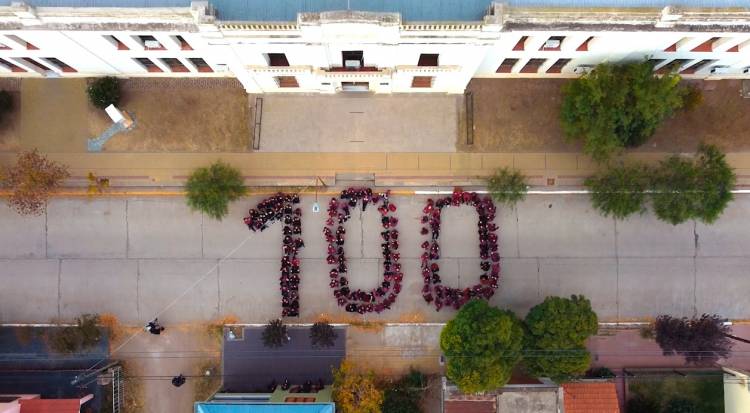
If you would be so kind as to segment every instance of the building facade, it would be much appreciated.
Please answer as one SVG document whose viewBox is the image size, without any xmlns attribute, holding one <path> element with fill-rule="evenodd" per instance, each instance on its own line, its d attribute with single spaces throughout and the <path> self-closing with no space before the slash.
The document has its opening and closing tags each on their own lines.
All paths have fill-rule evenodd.
<svg viewBox="0 0 750 413">
<path fill-rule="evenodd" d="M 575 2 L 535 1 L 533 8 L 521 0 L 502 3 L 476 0 L 450 1 L 296 0 L 281 2 L 270 0 L 231 1 L 141 0 L 33 0 L 0 2 L 0 76 L 61 77 L 112 75 L 126 77 L 192 77 L 235 76 L 249 93 L 335 93 L 345 91 L 371 91 L 378 93 L 462 93 L 473 77 L 573 77 L 585 73 L 598 63 L 651 59 L 657 72 L 675 71 L 687 78 L 711 79 L 750 78 L 750 0 L 732 3 L 722 0 L 684 0 L 685 6 L 669 6 L 659 0 L 593 1 L 579 7 Z"/>
</svg>

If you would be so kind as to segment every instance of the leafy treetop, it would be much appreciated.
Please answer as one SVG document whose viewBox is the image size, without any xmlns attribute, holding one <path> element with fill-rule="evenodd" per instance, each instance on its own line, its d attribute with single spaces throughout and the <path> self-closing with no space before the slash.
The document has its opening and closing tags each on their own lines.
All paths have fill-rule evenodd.
<svg viewBox="0 0 750 413">
<path fill-rule="evenodd" d="M 187 203 L 192 209 L 200 211 L 215 219 L 219 220 L 228 214 L 228 202 L 235 201 L 247 193 L 240 171 L 225 163 L 218 161 L 206 168 L 199 168 L 193 172 L 186 183 L 187 197 Z"/>
<path fill-rule="evenodd" d="M 539 377 L 549 377 L 557 381 L 562 381 L 576 375 L 582 375 L 590 366 L 590 355 L 584 345 L 586 339 L 597 332 L 598 326 L 597 314 L 592 310 L 589 300 L 581 296 L 574 295 L 569 298 L 555 297 L 548 297 L 541 303 L 532 308 L 526 318 L 526 335 L 525 339 L 527 351 L 523 362 L 529 372 Z"/>
<path fill-rule="evenodd" d="M 680 76 L 675 74 L 655 75 L 652 64 L 647 61 L 637 63 L 615 64 L 604 63 L 597 65 L 592 72 L 568 83 L 563 86 L 563 100 L 561 110 L 561 119 L 564 132 L 570 140 L 584 140 L 584 151 L 598 161 L 605 161 L 614 153 L 625 147 L 635 147 L 644 143 L 654 132 L 661 122 L 683 106 L 683 100 L 687 94 L 683 87 L 679 87 Z"/>
<path fill-rule="evenodd" d="M 376 384 L 374 375 L 371 371 L 365 374 L 357 373 L 351 362 L 347 361 L 343 361 L 338 369 L 334 369 L 333 374 L 334 378 L 333 387 L 333 398 L 336 404 L 337 411 L 344 413 L 381 413 L 381 406 L 383 402 L 383 392 L 379 390 Z"/>
<path fill-rule="evenodd" d="M 447 359 L 447 377 L 457 384 L 461 392 L 474 393 L 496 389 L 506 384 L 510 378 L 511 372 L 521 357 L 523 330 L 521 323 L 512 312 L 489 306 L 486 301 L 476 299 L 464 305 L 453 319 L 447 323 L 441 334 L 440 340 L 441 348 Z"/>
<path fill-rule="evenodd" d="M 717 315 L 704 314 L 699 318 L 677 318 L 667 315 L 658 316 L 654 324 L 655 339 L 665 355 L 683 355 L 688 363 L 699 365 L 710 365 L 722 358 L 728 357 L 731 351 L 732 343 L 727 336 L 731 331 L 729 326 L 724 325 L 723 320 Z"/>
</svg>

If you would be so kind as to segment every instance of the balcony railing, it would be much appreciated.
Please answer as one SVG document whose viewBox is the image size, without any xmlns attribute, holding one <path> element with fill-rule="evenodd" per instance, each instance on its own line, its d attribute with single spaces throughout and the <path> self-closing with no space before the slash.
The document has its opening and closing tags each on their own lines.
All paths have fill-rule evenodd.
<svg viewBox="0 0 750 413">
<path fill-rule="evenodd" d="M 424 74 L 424 75 L 444 73 L 448 73 L 459 72 L 461 69 L 461 67 L 457 65 L 426 66 L 404 65 L 400 65 L 395 68 L 396 73 L 401 73 L 421 75 Z"/>
<path fill-rule="evenodd" d="M 312 72 L 312 66 L 247 66 L 248 71 L 256 73 L 267 74 L 275 76 L 295 76 L 299 75 L 308 74 Z"/>
<path fill-rule="evenodd" d="M 366 66 L 354 69 L 339 67 L 334 67 L 327 69 L 321 69 L 318 74 L 323 77 L 327 78 L 348 79 L 362 79 L 379 78 L 390 77 L 392 72 L 391 69 Z"/>
</svg>

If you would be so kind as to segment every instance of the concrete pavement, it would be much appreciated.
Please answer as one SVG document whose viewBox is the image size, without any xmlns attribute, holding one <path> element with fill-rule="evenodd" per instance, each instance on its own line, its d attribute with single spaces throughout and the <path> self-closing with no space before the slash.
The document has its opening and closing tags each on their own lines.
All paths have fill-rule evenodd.
<svg viewBox="0 0 750 413">
<path fill-rule="evenodd" d="M 264 233 L 250 233 L 240 219 L 262 198 L 251 197 L 232 204 L 229 217 L 219 223 L 187 209 L 182 198 L 115 199 L 99 197 L 91 199 L 53 199 L 45 216 L 22 218 L 7 208 L 0 208 L 0 281 L 4 286 L 0 296 L 0 322 L 45 322 L 58 317 L 67 319 L 84 312 L 112 312 L 125 323 L 139 324 L 161 312 L 160 319 L 169 324 L 205 320 L 232 313 L 243 322 L 264 322 L 281 314 L 278 275 L 282 228 L 276 224 Z M 675 226 L 659 222 L 650 213 L 621 222 L 600 217 L 591 207 L 586 195 L 531 195 L 514 210 L 501 209 L 498 219 L 502 260 L 501 285 L 491 303 L 523 313 L 548 295 L 586 294 L 603 320 L 639 319 L 661 313 L 686 314 L 714 312 L 733 319 L 750 319 L 750 306 L 745 299 L 750 283 L 746 275 L 750 259 L 750 232 L 745 221 L 750 207 L 750 195 L 738 195 L 720 220 L 712 226 L 691 223 Z M 453 311 L 435 311 L 421 299 L 419 218 L 426 196 L 395 196 L 401 232 L 400 249 L 405 275 L 403 289 L 391 311 L 367 317 L 396 322 L 412 316 L 425 321 L 442 322 L 452 317 Z M 348 315 L 337 307 L 330 291 L 322 230 L 325 213 L 311 213 L 312 195 L 303 197 L 303 230 L 306 247 L 302 250 L 301 321 L 311 321 L 323 313 L 339 318 Z M 468 207 L 446 209 L 441 239 L 444 283 L 455 286 L 472 285 L 477 279 L 476 213 Z M 373 288 L 381 277 L 379 241 L 380 226 L 373 207 L 361 215 L 357 213 L 347 225 L 348 236 L 345 248 L 352 267 L 350 279 L 356 287 Z"/>
<path fill-rule="evenodd" d="M 99 177 L 109 177 L 112 190 L 128 187 L 148 187 L 152 189 L 181 189 L 194 168 L 203 167 L 219 159 L 239 168 L 248 186 L 318 186 L 321 180 L 330 186 L 340 185 L 353 174 L 362 179 L 369 179 L 371 184 L 384 187 L 413 186 L 450 188 L 457 186 L 484 185 L 484 179 L 498 168 L 509 167 L 518 169 L 526 176 L 528 185 L 553 189 L 581 186 L 585 178 L 593 174 L 598 168 L 586 155 L 574 153 L 449 153 L 427 152 L 361 152 L 357 153 L 313 152 L 279 153 L 266 152 L 241 153 L 45 153 L 49 159 L 68 165 L 72 176 L 65 186 L 88 186 L 87 174 L 92 172 Z M 735 169 L 739 187 L 750 187 L 750 152 L 727 153 L 728 163 Z M 630 153 L 625 156 L 627 160 L 654 163 L 670 155 L 669 153 Z M 12 165 L 17 157 L 14 153 L 0 152 L 0 165 Z"/>
<path fill-rule="evenodd" d="M 455 152 L 458 133 L 458 119 L 462 101 L 462 95 L 445 95 L 431 96 L 427 94 L 398 95 L 394 96 L 365 94 L 301 96 L 277 95 L 269 94 L 263 96 L 260 137 L 258 151 L 266 152 Z"/>
</svg>

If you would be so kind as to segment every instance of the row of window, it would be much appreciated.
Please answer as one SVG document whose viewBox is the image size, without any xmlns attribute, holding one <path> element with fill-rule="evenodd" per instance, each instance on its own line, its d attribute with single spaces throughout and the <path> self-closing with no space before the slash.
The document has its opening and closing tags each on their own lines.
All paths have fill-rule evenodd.
<svg viewBox="0 0 750 413">
<path fill-rule="evenodd" d="M 161 50 L 166 50 L 166 48 L 154 35 L 139 35 L 135 36 L 132 36 L 134 40 L 142 46 L 146 50 L 152 51 Z M 110 42 L 118 50 L 131 50 L 121 39 L 114 35 L 104 35 L 104 38 Z M 174 41 L 180 45 L 180 49 L 184 51 L 190 51 L 194 50 L 184 37 L 180 35 L 171 36 Z"/>
<path fill-rule="evenodd" d="M 22 62 L 34 67 L 43 72 L 53 71 L 52 66 L 65 73 L 73 73 L 78 71 L 58 58 L 50 57 L 40 58 L 39 60 L 28 57 L 23 57 L 21 58 L 15 58 Z M 27 69 L 21 66 L 21 64 L 17 60 L 14 64 L 11 60 L 0 58 L 0 65 L 13 72 L 27 72 Z"/>
<path fill-rule="evenodd" d="M 131 37 L 136 41 L 146 50 L 166 50 L 166 47 L 152 35 L 139 35 Z M 4 36 L 27 50 L 39 50 L 39 48 L 33 44 L 24 40 L 18 36 L 9 34 Z M 104 35 L 103 37 L 107 40 L 118 50 L 131 50 L 128 46 L 115 35 Z M 180 35 L 171 36 L 180 46 L 181 50 L 188 51 L 194 50 L 184 37 Z M 8 44 L 0 43 L 0 50 L 8 50 L 12 49 Z"/>
<path fill-rule="evenodd" d="M 369 69 L 364 66 L 364 55 L 363 51 L 342 51 L 341 54 L 342 63 L 341 67 L 346 70 L 360 70 Z M 279 67 L 290 66 L 290 65 L 285 53 L 266 53 L 265 55 L 268 65 L 274 67 Z M 418 66 L 429 67 L 435 67 L 439 66 L 439 54 L 420 54 L 417 64 Z"/>
<path fill-rule="evenodd" d="M 528 60 L 526 64 L 521 68 L 520 73 L 538 73 L 541 66 L 543 66 L 548 59 L 540 58 L 533 58 Z M 496 73 L 511 73 L 514 67 L 518 62 L 519 58 L 505 58 L 497 68 Z M 569 58 L 559 58 L 546 70 L 546 73 L 561 73 L 562 69 L 572 60 Z"/>
<path fill-rule="evenodd" d="M 159 59 L 171 72 L 178 73 L 185 73 L 190 72 L 190 69 L 183 64 L 178 58 L 161 58 Z M 156 73 L 163 72 L 162 68 L 155 63 L 152 59 L 143 57 L 145 58 L 134 58 L 133 60 L 149 72 Z M 194 65 L 198 72 L 205 73 L 213 72 L 212 68 L 208 65 L 204 59 L 200 58 L 188 58 L 187 60 L 193 65 Z"/>
<path fill-rule="evenodd" d="M 710 39 L 705 41 L 697 46 L 696 46 L 689 50 L 692 52 L 712 52 L 723 42 L 729 41 L 730 38 L 722 37 L 713 37 Z M 692 38 L 686 37 L 668 47 L 663 51 L 668 52 L 675 52 L 679 49 L 681 44 L 688 42 Z M 726 50 L 726 52 L 739 52 L 740 44 L 738 43 L 731 47 Z"/>
<path fill-rule="evenodd" d="M 525 65 L 521 68 L 520 73 L 538 73 L 541 67 L 545 64 L 548 59 L 540 58 L 532 58 L 527 61 Z M 655 71 L 660 74 L 664 74 L 677 70 L 685 64 L 694 59 L 674 59 L 665 64 Z M 717 59 L 703 59 L 681 70 L 680 74 L 693 74 L 711 64 L 718 61 Z M 497 68 L 496 73 L 512 73 L 513 69 L 520 59 L 517 58 L 505 58 Z M 561 73 L 563 68 L 572 60 L 569 58 L 559 58 L 552 65 L 548 67 L 545 73 Z M 657 67 L 668 59 L 650 59 L 649 61 L 653 67 Z"/>
<path fill-rule="evenodd" d="M 53 66 L 64 73 L 73 73 L 78 71 L 74 68 L 55 57 L 36 58 L 23 57 L 15 59 L 28 64 L 44 72 L 51 71 Z M 179 59 L 173 58 L 161 58 L 160 60 L 171 72 L 180 73 L 186 73 L 191 71 Z M 150 58 L 134 58 L 134 60 L 149 72 L 163 72 L 162 68 L 157 65 Z M 27 72 L 27 69 L 22 66 L 18 61 L 14 62 L 9 58 L 6 59 L 0 58 L 0 65 L 13 72 Z M 193 66 L 194 65 L 198 72 L 205 73 L 213 72 L 212 68 L 201 58 L 187 58 Z"/>
<path fill-rule="evenodd" d="M 539 49 L 539 51 L 560 51 L 562 44 L 566 36 L 551 36 L 543 43 Z M 522 36 L 515 45 L 512 50 L 515 51 L 526 51 L 526 43 L 530 36 Z M 590 36 L 577 47 L 575 51 L 588 51 L 589 44 L 594 38 L 594 36 Z"/>
</svg>

